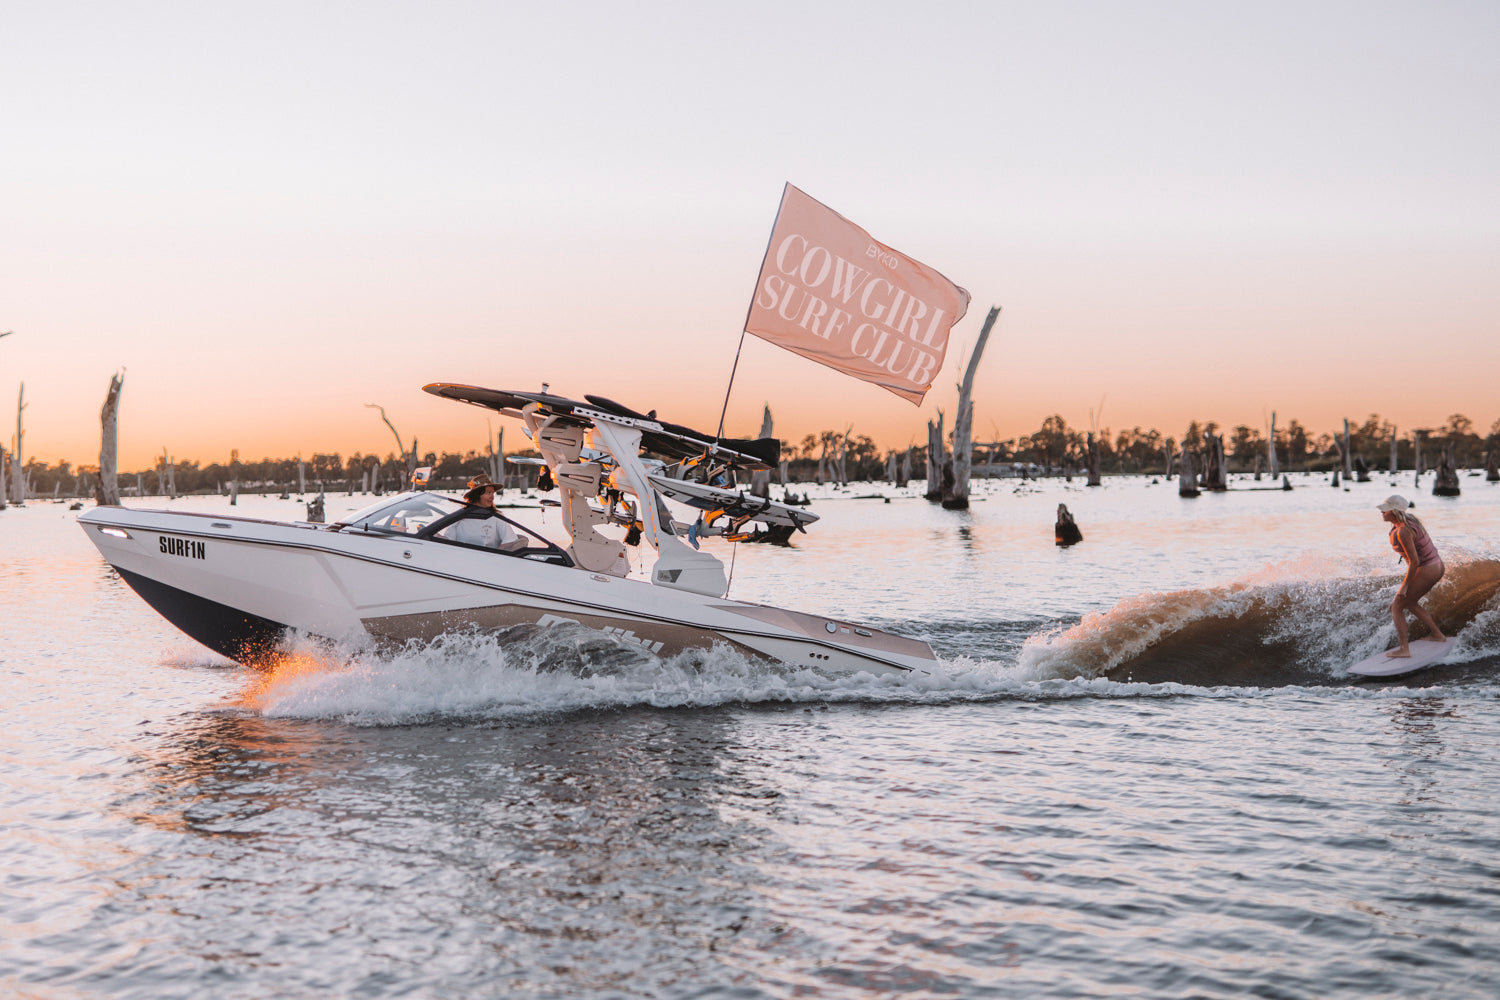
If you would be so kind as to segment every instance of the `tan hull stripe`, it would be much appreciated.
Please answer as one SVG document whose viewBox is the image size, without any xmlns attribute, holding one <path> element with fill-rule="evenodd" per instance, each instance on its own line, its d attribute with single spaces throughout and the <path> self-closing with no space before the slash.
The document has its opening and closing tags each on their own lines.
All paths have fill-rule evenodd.
<svg viewBox="0 0 1500 1000">
<path fill-rule="evenodd" d="M 379 639 L 401 643 L 411 639 L 429 641 L 446 632 L 465 629 L 496 630 L 524 624 L 545 625 L 568 621 L 609 634 L 628 642 L 634 642 L 661 656 L 671 656 L 689 649 L 709 649 L 723 643 L 749 658 L 761 660 L 771 659 L 764 654 L 713 631 L 685 626 L 565 611 L 552 611 L 519 604 L 504 604 L 484 607 L 363 619 L 364 628 Z"/>
</svg>

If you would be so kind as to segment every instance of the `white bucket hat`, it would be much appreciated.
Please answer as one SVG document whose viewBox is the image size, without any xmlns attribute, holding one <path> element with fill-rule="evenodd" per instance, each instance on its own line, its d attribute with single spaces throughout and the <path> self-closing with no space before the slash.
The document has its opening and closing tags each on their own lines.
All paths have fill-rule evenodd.
<svg viewBox="0 0 1500 1000">
<path fill-rule="evenodd" d="M 1404 512 L 1411 506 L 1410 502 L 1400 495 L 1391 495 L 1384 501 L 1377 505 L 1377 509 L 1382 512 Z"/>
</svg>

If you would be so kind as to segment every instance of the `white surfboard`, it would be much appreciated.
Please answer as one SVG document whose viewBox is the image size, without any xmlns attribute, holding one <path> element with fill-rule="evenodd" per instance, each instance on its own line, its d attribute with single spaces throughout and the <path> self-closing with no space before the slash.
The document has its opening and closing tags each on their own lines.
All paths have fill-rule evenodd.
<svg viewBox="0 0 1500 1000">
<path fill-rule="evenodd" d="M 1412 655 L 1408 658 L 1389 658 L 1383 652 L 1377 653 L 1348 668 L 1348 674 L 1370 677 L 1391 677 L 1407 674 L 1439 663 L 1454 649 L 1456 638 L 1450 637 L 1440 643 L 1423 639 L 1410 642 L 1409 647 Z"/>
<path fill-rule="evenodd" d="M 669 498 L 703 511 L 724 510 L 731 518 L 744 516 L 772 525 L 798 527 L 818 521 L 820 516 L 804 509 L 792 507 L 737 490 L 720 488 L 694 482 L 673 479 L 662 475 L 647 474 L 652 486 Z"/>
</svg>

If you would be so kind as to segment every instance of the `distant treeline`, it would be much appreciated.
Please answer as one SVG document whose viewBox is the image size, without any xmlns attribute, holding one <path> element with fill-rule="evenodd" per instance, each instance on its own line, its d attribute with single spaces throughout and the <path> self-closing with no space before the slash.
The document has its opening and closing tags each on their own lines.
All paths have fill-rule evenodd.
<svg viewBox="0 0 1500 1000">
<path fill-rule="evenodd" d="M 1269 453 L 1265 431 L 1242 424 L 1226 429 L 1215 421 L 1191 421 L 1178 438 L 1137 426 L 1117 433 L 1102 427 L 1095 436 L 1104 473 L 1165 473 L 1168 453 L 1175 455 L 1183 442 L 1194 453 L 1203 447 L 1205 433 L 1223 436 L 1230 471 L 1254 472 L 1258 461 L 1267 469 Z M 1459 467 L 1479 467 L 1492 451 L 1500 453 L 1500 418 L 1493 423 L 1484 437 L 1475 431 L 1472 419 L 1453 413 L 1442 427 L 1398 432 L 1397 427 L 1373 413 L 1362 423 L 1349 425 L 1351 456 L 1361 456 L 1370 468 L 1384 468 L 1389 462 L 1391 441 L 1396 440 L 1398 465 L 1406 469 L 1415 468 L 1417 435 L 1424 435 L 1424 466 L 1435 467 L 1438 451 L 1452 442 Z M 1087 462 L 1087 432 L 1072 428 L 1062 416 L 1054 414 L 1032 433 L 1000 441 L 973 442 L 974 473 L 984 475 L 984 466 L 1019 464 L 1054 470 L 1082 469 Z M 825 480 L 844 445 L 848 480 L 868 480 L 884 478 L 891 452 L 882 453 L 868 436 L 825 431 L 805 436 L 798 445 L 783 444 L 783 457 L 788 460 L 790 480 L 805 482 L 817 478 L 820 464 L 825 465 Z M 1342 437 L 1343 429 L 1315 434 L 1294 418 L 1276 429 L 1276 451 L 1280 469 L 1291 471 L 1326 471 L 1342 464 L 1342 453 L 1334 435 Z M 913 479 L 925 478 L 926 444 L 909 448 Z M 905 461 L 905 451 L 895 451 L 898 465 Z"/>
<path fill-rule="evenodd" d="M 1387 467 L 1393 439 L 1395 443 L 1399 468 L 1414 469 L 1419 435 L 1422 439 L 1423 464 L 1428 468 L 1436 466 L 1438 451 L 1452 443 L 1459 468 L 1479 466 L 1500 441 L 1500 418 L 1493 423 L 1484 437 L 1475 432 L 1472 420 L 1461 414 L 1452 414 L 1441 428 L 1411 430 L 1403 434 L 1377 414 L 1371 414 L 1363 423 L 1349 422 L 1351 461 L 1361 457 L 1370 468 Z M 1227 429 L 1214 422 L 1191 421 L 1179 440 L 1137 427 L 1113 435 L 1105 428 L 1098 437 L 1104 471 L 1145 472 L 1165 467 L 1165 456 L 1184 442 L 1191 452 L 1202 448 L 1205 434 L 1223 435 L 1229 471 L 1253 472 L 1258 456 L 1264 463 L 1268 456 L 1268 444 L 1263 430 L 1242 424 Z M 1294 418 L 1276 430 L 1276 453 L 1280 467 L 1292 471 L 1328 471 L 1342 464 L 1341 440 L 1344 429 L 1314 434 Z M 1064 464 L 1083 464 L 1087 436 L 1068 427 L 1059 415 L 1045 420 L 1042 430 L 1014 443 L 1021 454 L 1063 456 Z"/>
<path fill-rule="evenodd" d="M 1254 472 L 1258 458 L 1265 465 L 1268 451 L 1264 431 L 1243 424 L 1227 429 L 1212 421 L 1192 421 L 1177 438 L 1137 426 L 1117 433 L 1102 427 L 1096 435 L 1104 473 L 1163 473 L 1167 457 L 1184 441 L 1192 451 L 1202 446 L 1205 433 L 1223 434 L 1230 471 Z M 1439 449 L 1452 443 L 1459 467 L 1476 468 L 1500 450 L 1500 418 L 1481 436 L 1468 416 L 1453 414 L 1442 427 L 1400 432 L 1376 413 L 1359 425 L 1350 422 L 1351 451 L 1373 469 L 1388 465 L 1391 441 L 1395 437 L 1400 468 L 1414 468 L 1417 434 L 1425 435 L 1424 465 L 1434 467 Z M 824 431 L 781 446 L 790 481 L 807 482 L 822 478 L 862 481 L 883 479 L 893 453 L 899 470 L 909 451 L 912 479 L 925 479 L 926 446 L 882 452 L 870 437 L 847 432 Z M 242 490 L 298 488 L 298 458 L 242 461 L 235 454 L 229 462 L 202 465 L 191 459 L 118 474 L 122 494 L 162 495 L 173 482 L 178 494 L 215 493 L 238 481 Z M 975 473 L 982 475 L 986 466 L 1025 464 L 1051 470 L 1081 469 L 1087 461 L 1087 433 L 1071 427 L 1061 415 L 1052 415 L 1033 433 L 1000 441 L 974 443 Z M 377 477 L 385 490 L 401 488 L 406 481 L 406 460 L 394 453 L 365 455 L 357 452 L 345 459 L 338 453 L 317 453 L 304 461 L 302 472 L 310 491 L 360 489 L 367 476 Z M 1314 434 L 1293 418 L 1275 432 L 1280 468 L 1291 471 L 1326 471 L 1343 463 L 1335 435 L 1342 437 L 1343 429 Z M 30 459 L 23 467 L 30 497 L 91 495 L 98 466 L 47 465 Z M 433 484 L 443 488 L 459 487 L 477 474 L 492 471 L 492 458 L 483 452 L 423 454 L 416 465 L 433 467 Z M 505 471 L 510 485 L 535 485 L 537 467 L 508 465 Z M 842 457 L 843 476 L 833 472 Z M 513 454 L 535 458 L 535 450 Z"/>
<path fill-rule="evenodd" d="M 118 472 L 118 480 L 122 495 L 151 495 L 164 495 L 172 484 L 178 494 L 225 492 L 236 481 L 244 491 L 294 489 L 299 487 L 299 458 L 243 461 L 234 456 L 227 464 L 217 462 L 204 466 L 193 460 L 162 462 L 148 469 Z M 405 459 L 389 452 L 383 456 L 355 453 L 346 459 L 337 453 L 316 454 L 303 461 L 301 474 L 310 492 L 360 489 L 367 476 L 386 490 L 404 488 L 407 476 Z M 67 460 L 53 466 L 31 460 L 24 465 L 30 497 L 91 495 L 99 472 L 97 465 L 73 467 Z M 427 452 L 416 464 L 432 467 L 435 485 L 450 487 L 463 484 L 476 475 L 491 470 L 491 456 L 474 451 L 460 454 Z M 509 466 L 507 474 L 530 485 L 535 482 L 535 471 L 529 467 Z M 536 456 L 534 451 L 520 454 Z"/>
</svg>

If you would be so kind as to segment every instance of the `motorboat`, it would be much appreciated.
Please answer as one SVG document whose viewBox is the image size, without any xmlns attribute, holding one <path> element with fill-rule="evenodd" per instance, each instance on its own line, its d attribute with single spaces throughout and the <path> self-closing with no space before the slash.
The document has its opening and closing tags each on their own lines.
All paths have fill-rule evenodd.
<svg viewBox="0 0 1500 1000">
<path fill-rule="evenodd" d="M 664 657 L 723 645 L 749 658 L 826 671 L 902 675 L 932 671 L 937 659 L 927 643 L 835 617 L 729 599 L 724 563 L 701 545 L 708 538 L 740 540 L 757 524 L 793 533 L 818 520 L 815 513 L 740 489 L 739 476 L 769 469 L 780 456 L 776 439 L 740 440 L 702 434 L 594 395 L 578 401 L 550 394 L 437 383 L 423 387 L 437 396 L 476 405 L 522 421 L 556 489 L 567 545 L 556 544 L 496 510 L 423 488 L 385 498 L 335 523 L 284 522 L 205 513 L 99 506 L 78 521 L 120 577 L 173 625 L 212 650 L 249 666 L 272 663 L 291 632 L 352 646 L 403 644 L 470 629 L 505 636 L 520 626 L 581 625 Z M 461 522 L 500 517 L 517 539 L 503 549 L 470 543 Z M 632 574 L 627 544 L 648 545 L 649 570 Z M 691 511 L 677 521 L 669 503 Z"/>
</svg>

